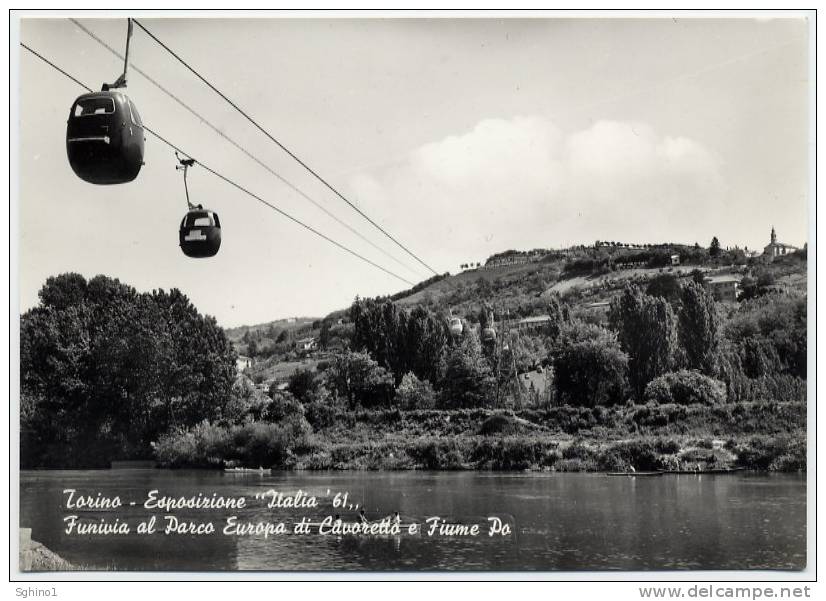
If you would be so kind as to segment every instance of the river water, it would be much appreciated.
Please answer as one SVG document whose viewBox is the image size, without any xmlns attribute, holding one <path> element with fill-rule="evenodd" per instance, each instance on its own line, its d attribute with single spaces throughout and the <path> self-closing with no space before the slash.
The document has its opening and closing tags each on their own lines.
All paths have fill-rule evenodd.
<svg viewBox="0 0 826 601">
<path fill-rule="evenodd" d="M 784 474 L 667 475 L 659 477 L 613 477 L 597 474 L 471 472 L 275 472 L 271 474 L 148 470 L 26 471 L 20 474 L 20 527 L 32 527 L 32 538 L 84 569 L 209 571 L 230 570 L 487 570 L 504 571 L 521 570 L 803 569 L 806 565 L 806 475 Z M 227 516 L 236 514 L 241 522 L 286 523 L 290 528 L 305 515 L 314 524 L 338 512 L 347 523 L 357 518 L 356 503 L 374 520 L 399 510 L 404 525 L 402 535 L 300 535 L 222 535 Z M 217 532 L 207 535 L 163 534 L 165 512 L 143 507 L 148 491 L 155 489 L 164 496 L 244 496 L 249 507 L 239 510 L 178 510 L 172 513 L 182 521 L 213 522 Z M 473 537 L 409 534 L 405 526 L 433 516 L 443 516 L 449 523 L 482 524 L 481 535 Z M 320 507 L 312 509 L 269 508 L 254 496 L 272 490 L 293 496 L 299 490 L 316 497 Z M 75 515 L 84 523 L 121 522 L 130 525 L 130 534 L 91 535 L 66 534 L 66 516 Z M 67 489 L 75 489 L 77 494 L 119 496 L 125 505 L 116 510 L 67 509 Z M 487 536 L 492 515 L 513 529 L 509 535 Z M 156 533 L 137 534 L 137 524 L 156 515 Z M 346 508 L 332 507 L 337 492 L 348 493 Z"/>
</svg>

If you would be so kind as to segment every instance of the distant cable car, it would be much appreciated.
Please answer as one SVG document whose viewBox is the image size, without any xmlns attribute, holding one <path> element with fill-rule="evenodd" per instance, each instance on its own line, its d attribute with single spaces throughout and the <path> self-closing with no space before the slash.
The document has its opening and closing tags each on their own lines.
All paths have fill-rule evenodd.
<svg viewBox="0 0 826 601">
<path fill-rule="evenodd" d="M 176 152 L 180 165 L 176 165 L 176 170 L 183 170 L 184 181 L 188 211 L 181 222 L 179 230 L 179 245 L 186 256 L 194 258 L 203 258 L 215 256 L 221 247 L 221 227 L 218 214 L 199 205 L 192 205 L 189 198 L 187 180 L 187 170 L 195 164 L 195 159 L 181 159 Z"/>
<path fill-rule="evenodd" d="M 482 341 L 485 343 L 493 343 L 496 339 L 496 332 L 494 328 L 490 326 L 483 328 L 482 333 Z"/>
<path fill-rule="evenodd" d="M 95 184 L 116 184 L 129 182 L 136 178 L 143 164 L 144 148 L 144 131 L 140 117 L 134 104 L 124 93 L 109 91 L 105 84 L 104 91 L 85 94 L 76 99 L 71 109 L 67 125 L 66 146 L 69 163 L 76 175 L 87 182 Z"/>
<path fill-rule="evenodd" d="M 101 92 L 84 94 L 77 98 L 71 108 L 67 124 L 66 145 L 69 162 L 72 169 L 82 180 L 95 184 L 116 184 L 129 182 L 136 178 L 143 164 L 144 148 L 144 129 L 136 107 L 125 94 L 111 90 L 126 87 L 130 43 L 133 27 L 131 17 L 128 22 L 123 72 L 113 84 L 103 84 Z"/>
<path fill-rule="evenodd" d="M 463 332 L 463 325 L 460 319 L 456 317 L 452 317 L 449 322 L 449 329 L 452 335 L 456 336 L 460 336 Z"/>
<path fill-rule="evenodd" d="M 221 247 L 221 226 L 217 213 L 204 209 L 199 205 L 189 210 L 181 222 L 179 233 L 179 242 L 182 250 L 186 256 L 194 258 L 203 258 L 215 256 Z"/>
</svg>

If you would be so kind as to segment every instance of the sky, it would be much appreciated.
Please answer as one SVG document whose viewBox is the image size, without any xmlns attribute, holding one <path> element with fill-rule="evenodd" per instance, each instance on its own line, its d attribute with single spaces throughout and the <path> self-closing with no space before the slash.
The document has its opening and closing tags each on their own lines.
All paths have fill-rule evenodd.
<svg viewBox="0 0 826 601">
<path fill-rule="evenodd" d="M 144 25 L 374 221 L 439 274 L 507 249 L 553 248 L 596 241 L 708 243 L 716 235 L 723 246 L 763 248 L 774 225 L 780 241 L 801 246 L 807 241 L 809 198 L 809 23 L 803 18 L 752 19 L 738 18 L 335 19 L 145 18 Z M 270 141 L 136 26 L 129 61 L 209 121 L 220 135 L 130 68 L 127 90 L 146 124 L 189 154 L 336 241 L 396 274 L 390 275 L 333 246 L 195 165 L 187 176 L 192 200 L 219 213 L 223 240 L 219 254 L 210 259 L 188 259 L 179 250 L 177 229 L 186 209 L 182 178 L 173 151 L 147 134 L 144 168 L 133 183 L 95 187 L 75 177 L 65 155 L 65 129 L 69 108 L 82 89 L 21 48 L 19 56 L 19 291 L 21 312 L 34 306 L 46 277 L 69 271 L 115 277 L 141 290 L 180 288 L 199 309 L 227 328 L 292 316 L 320 316 L 348 305 L 354 297 L 392 294 L 432 275 Z M 120 75 L 122 62 L 67 19 L 22 19 L 19 39 L 94 89 Z M 126 20 L 82 17 L 79 23 L 122 53 Z M 269 168 L 257 163 L 223 137 L 227 136 Z M 300 195 L 272 174 L 273 170 L 304 194 Z"/>
</svg>

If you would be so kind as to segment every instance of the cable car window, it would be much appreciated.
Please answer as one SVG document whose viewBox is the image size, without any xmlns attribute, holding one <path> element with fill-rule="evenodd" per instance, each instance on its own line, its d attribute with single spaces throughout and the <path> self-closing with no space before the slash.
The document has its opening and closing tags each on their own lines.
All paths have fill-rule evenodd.
<svg viewBox="0 0 826 601">
<path fill-rule="evenodd" d="M 219 228 L 221 227 L 220 224 L 220 222 L 217 214 L 213 214 L 215 226 Z"/>
<path fill-rule="evenodd" d="M 114 99 L 107 97 L 93 97 L 81 100 L 76 103 L 74 113 L 75 117 L 95 115 L 106 114 L 111 114 L 115 112 L 115 108 Z"/>
<path fill-rule="evenodd" d="M 133 124 L 139 127 L 142 127 L 142 122 L 139 114 L 136 107 L 130 99 L 128 103 L 129 104 L 131 119 Z"/>
<path fill-rule="evenodd" d="M 205 217 L 199 217 L 194 220 L 192 227 L 208 227 L 213 225 L 211 218 L 207 216 Z"/>
</svg>

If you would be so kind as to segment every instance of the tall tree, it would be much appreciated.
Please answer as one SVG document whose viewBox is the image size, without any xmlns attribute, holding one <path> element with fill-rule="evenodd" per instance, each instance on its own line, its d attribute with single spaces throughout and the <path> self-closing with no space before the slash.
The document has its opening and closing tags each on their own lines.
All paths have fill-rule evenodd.
<svg viewBox="0 0 826 601">
<path fill-rule="evenodd" d="M 678 319 L 679 325 L 679 337 L 688 367 L 692 369 L 696 369 L 709 376 L 713 377 L 718 374 L 721 336 L 721 326 L 716 304 L 714 298 L 701 285 L 691 282 L 682 287 L 680 296 L 681 300 L 681 306 Z"/>
<path fill-rule="evenodd" d="M 405 374 L 412 371 L 417 377 L 435 382 L 440 380 L 444 370 L 444 362 L 450 338 L 446 320 L 431 310 L 420 306 L 409 312 L 386 299 L 356 299 L 350 310 L 350 318 L 354 325 L 353 347 L 370 353 L 378 363 L 392 372 L 398 385 Z"/>
<path fill-rule="evenodd" d="M 654 277 L 648 284 L 646 290 L 646 294 L 653 296 L 664 298 L 672 304 L 680 298 L 681 288 L 678 279 L 674 275 L 666 273 Z"/>
<path fill-rule="evenodd" d="M 628 356 L 621 350 L 614 334 L 598 326 L 574 322 L 566 327 L 561 336 L 562 343 L 554 354 L 554 383 L 558 399 L 563 403 L 571 405 L 588 406 L 607 405 L 622 402 L 624 398 L 628 365 Z"/>
<path fill-rule="evenodd" d="M 611 301 L 608 318 L 610 326 L 617 334 L 621 347 L 629 355 L 629 378 L 631 386 L 638 399 L 642 398 L 645 387 L 653 378 L 672 369 L 674 365 L 677 347 L 677 321 L 671 306 L 665 299 L 646 295 L 635 286 L 628 286 L 622 293 Z"/>
<path fill-rule="evenodd" d="M 488 363 L 483 354 L 481 344 L 474 329 L 466 328 L 459 342 L 450 348 L 447 358 L 445 374 L 442 384 L 442 405 L 447 408 L 465 408 L 491 406 L 494 402 L 496 381 Z"/>
<path fill-rule="evenodd" d="M 550 338 L 551 343 L 554 344 L 558 340 L 563 327 L 566 324 L 570 321 L 569 307 L 561 302 L 558 294 L 552 294 L 548 302 L 547 309 L 549 320 L 547 328 L 547 332 Z"/>
<path fill-rule="evenodd" d="M 716 236 L 712 238 L 709 249 L 709 254 L 712 258 L 716 258 L 720 256 L 721 252 L 720 242 Z"/>
</svg>

